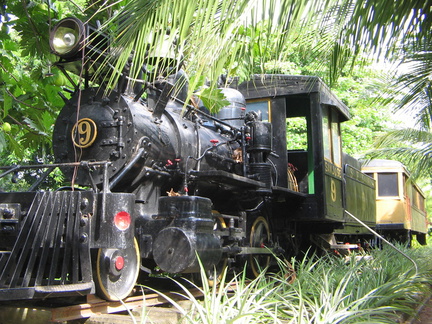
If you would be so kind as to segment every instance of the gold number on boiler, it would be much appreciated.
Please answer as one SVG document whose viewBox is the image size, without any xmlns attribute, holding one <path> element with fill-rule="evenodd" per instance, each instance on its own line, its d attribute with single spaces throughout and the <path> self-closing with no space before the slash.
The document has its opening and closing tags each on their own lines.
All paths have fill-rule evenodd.
<svg viewBox="0 0 432 324">
<path fill-rule="evenodd" d="M 93 144 L 96 138 L 97 134 L 97 128 L 95 123 L 92 119 L 86 118 L 81 119 L 73 126 L 71 134 L 72 136 L 72 140 L 75 146 L 80 148 L 84 148 L 88 147 Z"/>
<path fill-rule="evenodd" d="M 332 178 L 331 180 L 330 186 L 331 188 L 331 198 L 333 202 L 335 202 L 337 197 L 337 190 L 335 181 Z"/>
</svg>

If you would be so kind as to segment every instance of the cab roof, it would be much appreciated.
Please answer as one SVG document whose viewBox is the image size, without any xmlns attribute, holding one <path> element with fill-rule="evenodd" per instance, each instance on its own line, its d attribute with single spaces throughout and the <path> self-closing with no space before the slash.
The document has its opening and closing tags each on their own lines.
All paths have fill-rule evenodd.
<svg viewBox="0 0 432 324">
<path fill-rule="evenodd" d="M 233 81 L 229 86 L 237 89 L 244 95 L 246 99 L 253 99 L 295 95 L 308 95 L 312 93 L 318 93 L 319 95 L 320 104 L 324 104 L 334 106 L 340 113 L 345 121 L 351 118 L 348 107 L 339 99 L 336 96 L 330 89 L 319 77 L 313 76 L 300 76 L 276 74 L 265 74 L 263 75 L 255 75 L 248 81 L 239 83 L 238 79 Z"/>
</svg>

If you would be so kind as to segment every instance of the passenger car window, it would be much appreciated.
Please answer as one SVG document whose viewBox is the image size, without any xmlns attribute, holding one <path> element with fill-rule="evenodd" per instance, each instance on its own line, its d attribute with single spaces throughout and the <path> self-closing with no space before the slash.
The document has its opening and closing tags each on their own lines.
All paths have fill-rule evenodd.
<svg viewBox="0 0 432 324">
<path fill-rule="evenodd" d="M 381 197 L 392 197 L 399 196 L 398 183 L 398 174 L 396 173 L 378 173 L 378 196 Z"/>
</svg>

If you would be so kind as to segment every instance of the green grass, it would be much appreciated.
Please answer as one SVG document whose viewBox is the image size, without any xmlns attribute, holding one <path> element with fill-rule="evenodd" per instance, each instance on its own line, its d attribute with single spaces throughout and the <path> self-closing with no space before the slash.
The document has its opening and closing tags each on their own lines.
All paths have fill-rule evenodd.
<svg viewBox="0 0 432 324">
<path fill-rule="evenodd" d="M 201 274 L 203 285 L 202 289 L 203 298 L 194 298 L 186 286 L 176 281 L 181 290 L 181 294 L 190 301 L 190 308 L 185 309 L 180 304 L 166 296 L 167 300 L 183 315 L 185 323 L 206 323 L 211 324 L 224 323 L 321 323 L 395 323 L 402 318 L 412 316 L 414 311 L 425 295 L 431 292 L 432 247 L 424 247 L 412 249 L 399 248 L 417 263 L 418 272 L 411 261 L 393 249 L 385 246 L 384 250 L 371 251 L 371 258 L 356 259 L 354 254 L 350 259 L 328 256 L 318 258 L 314 256 L 298 260 L 291 260 L 297 275 L 294 283 L 289 283 L 286 278 L 291 274 L 279 259 L 280 269 L 277 273 L 262 275 L 250 282 L 246 280 L 244 273 L 239 274 L 227 283 L 222 282 L 218 287 L 210 287 L 207 283 L 205 272 Z M 233 291 L 232 286 L 237 286 Z"/>
</svg>

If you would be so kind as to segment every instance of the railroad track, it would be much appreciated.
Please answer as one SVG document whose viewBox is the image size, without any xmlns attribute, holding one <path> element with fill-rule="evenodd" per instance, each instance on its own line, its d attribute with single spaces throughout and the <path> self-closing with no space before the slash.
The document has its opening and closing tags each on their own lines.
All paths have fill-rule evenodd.
<svg viewBox="0 0 432 324">
<path fill-rule="evenodd" d="M 168 303 L 166 299 L 158 294 L 145 289 L 144 293 L 140 293 L 141 289 L 137 289 L 137 294 L 127 298 L 121 302 L 106 301 L 99 298 L 94 295 L 88 295 L 83 302 L 79 304 L 48 306 L 23 303 L 7 303 L 0 306 L 0 323 L 5 324 L 32 323 L 30 324 L 63 323 L 83 323 L 82 319 L 97 317 L 99 320 L 95 322 L 90 321 L 87 323 L 126 323 L 129 317 L 125 315 L 123 319 L 114 316 L 111 318 L 103 315 L 120 313 L 144 308 L 158 306 L 162 306 Z M 177 292 L 165 292 L 163 293 L 176 301 L 185 300 Z M 194 288 L 189 290 L 196 298 L 202 295 L 199 289 Z M 106 317 L 106 321 L 102 320 Z"/>
</svg>

